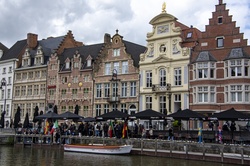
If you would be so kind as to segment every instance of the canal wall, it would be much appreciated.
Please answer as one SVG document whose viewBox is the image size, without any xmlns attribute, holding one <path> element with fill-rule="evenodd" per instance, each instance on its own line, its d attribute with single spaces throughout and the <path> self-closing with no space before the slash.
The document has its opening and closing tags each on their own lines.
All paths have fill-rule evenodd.
<svg viewBox="0 0 250 166">
<path fill-rule="evenodd" d="M 131 154 L 140 155 L 145 155 L 161 157 L 165 157 L 178 158 L 192 160 L 198 160 L 218 162 L 245 165 L 250 165 L 250 146 L 242 144 L 226 144 L 204 143 L 199 143 L 192 141 L 172 141 L 160 139 L 140 139 L 136 138 L 124 139 L 109 138 L 77 136 L 61 136 L 61 141 L 66 140 L 71 144 L 95 144 L 116 145 L 129 144 L 133 145 L 133 150 L 132 148 Z M 15 147 L 16 146 L 23 147 L 27 146 L 38 147 L 60 148 L 63 148 L 63 144 L 53 142 L 51 136 L 45 135 L 22 135 L 0 134 L 0 144 L 9 144 L 11 139 Z"/>
</svg>

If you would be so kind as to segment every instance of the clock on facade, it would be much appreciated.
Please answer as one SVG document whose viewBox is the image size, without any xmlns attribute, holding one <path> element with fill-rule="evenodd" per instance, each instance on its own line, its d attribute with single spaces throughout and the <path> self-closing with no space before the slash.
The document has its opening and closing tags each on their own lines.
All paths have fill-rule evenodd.
<svg viewBox="0 0 250 166">
<path fill-rule="evenodd" d="M 158 34 L 165 33 L 166 33 L 170 30 L 169 29 L 168 25 L 160 25 L 162 26 L 158 26 L 157 31 Z"/>
<path fill-rule="evenodd" d="M 82 87 L 83 83 L 82 85 L 82 82 L 79 82 L 78 86 L 79 84 L 79 87 Z"/>
<path fill-rule="evenodd" d="M 68 83 L 68 87 L 71 87 L 71 83 Z"/>
</svg>

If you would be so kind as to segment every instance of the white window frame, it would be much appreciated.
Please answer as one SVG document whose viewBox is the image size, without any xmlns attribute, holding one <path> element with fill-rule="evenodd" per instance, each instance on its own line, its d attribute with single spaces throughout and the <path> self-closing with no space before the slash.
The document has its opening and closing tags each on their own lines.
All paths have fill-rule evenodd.
<svg viewBox="0 0 250 166">
<path fill-rule="evenodd" d="M 159 71 L 159 75 L 160 79 L 159 80 L 160 82 L 160 86 L 166 86 L 167 85 L 166 82 L 166 70 L 165 69 L 161 69 Z M 152 78 L 152 77 L 151 76 L 151 78 Z"/>
<path fill-rule="evenodd" d="M 104 97 L 109 97 L 110 95 L 110 84 L 109 83 L 105 83 L 104 86 Z"/>
<path fill-rule="evenodd" d="M 132 97 L 136 97 L 136 86 L 137 86 L 135 81 L 131 82 L 130 83 L 130 96 Z"/>
<path fill-rule="evenodd" d="M 145 96 L 145 109 L 152 109 L 152 96 Z"/>
<path fill-rule="evenodd" d="M 182 85 L 182 71 L 180 66 L 179 68 L 175 68 L 174 71 L 174 78 L 175 86 L 179 86 Z"/>
<path fill-rule="evenodd" d="M 101 98 L 102 94 L 102 84 L 96 84 L 96 98 Z"/>
<path fill-rule="evenodd" d="M 118 75 L 119 71 L 119 62 L 113 62 L 113 70 L 116 70 Z"/>
<path fill-rule="evenodd" d="M 151 71 L 146 71 L 146 87 L 152 87 L 152 71 L 150 70 Z"/>
<path fill-rule="evenodd" d="M 105 75 L 111 75 L 111 63 L 105 63 Z"/>
<path fill-rule="evenodd" d="M 122 74 L 127 74 L 128 72 L 128 61 L 123 61 L 122 64 Z"/>
<path fill-rule="evenodd" d="M 113 55 L 114 57 L 119 56 L 120 56 L 120 49 L 113 49 Z"/>
<path fill-rule="evenodd" d="M 127 82 L 122 82 L 121 85 L 121 97 L 127 97 Z"/>
</svg>

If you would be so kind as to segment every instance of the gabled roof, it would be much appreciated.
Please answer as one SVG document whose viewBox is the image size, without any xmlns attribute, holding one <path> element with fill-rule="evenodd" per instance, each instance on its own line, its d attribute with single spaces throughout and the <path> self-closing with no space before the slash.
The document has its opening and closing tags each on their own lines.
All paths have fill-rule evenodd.
<svg viewBox="0 0 250 166">
<path fill-rule="evenodd" d="M 200 52 L 196 59 L 192 62 L 194 63 L 199 62 L 205 62 L 212 61 L 216 62 L 217 60 L 213 57 L 212 53 L 211 55 L 208 51 L 204 51 Z"/>
<path fill-rule="evenodd" d="M 126 48 L 126 52 L 131 55 L 132 58 L 134 62 L 134 66 L 137 67 L 139 66 L 140 56 L 140 54 L 145 52 L 146 48 L 146 47 L 140 45 L 127 41 L 123 40 L 124 43 Z"/>
<path fill-rule="evenodd" d="M 64 36 L 59 36 L 61 37 L 56 37 L 40 40 L 39 40 L 37 45 L 35 49 L 30 50 L 30 54 L 33 59 L 36 54 L 38 47 L 41 46 L 42 48 L 43 54 L 44 52 L 44 56 L 48 56 L 49 57 L 54 51 L 58 49 L 59 45 L 60 45 L 64 38 Z"/>
<path fill-rule="evenodd" d="M 82 69 L 83 69 L 87 68 L 86 63 L 86 58 L 90 55 L 94 60 L 97 57 L 101 50 L 103 46 L 103 43 L 99 43 L 101 44 L 86 45 L 78 47 L 70 48 L 65 49 L 63 53 L 59 56 L 58 57 L 60 61 L 61 66 L 63 66 L 64 63 L 67 58 L 72 59 L 76 52 L 78 52 L 79 53 L 81 58 L 82 58 L 82 62 L 83 64 Z M 65 71 L 65 66 L 60 70 Z"/>
<path fill-rule="evenodd" d="M 0 49 L 4 51 L 3 52 L 7 51 L 8 49 L 5 45 L 0 42 Z"/>
<path fill-rule="evenodd" d="M 45 39 L 39 40 L 36 47 L 33 49 L 28 50 L 30 51 L 31 61 L 31 65 L 29 66 L 34 66 L 34 59 L 36 55 L 38 47 L 41 46 L 42 48 L 43 53 L 44 57 L 44 64 L 46 64 L 49 59 L 50 55 L 57 50 L 59 46 L 63 40 L 64 38 L 64 36 L 59 36 L 61 37 L 52 37 Z M 19 52 L 16 50 L 17 53 L 21 53 Z M 24 41 L 27 43 L 27 40 Z M 26 47 L 28 46 L 26 43 Z M 21 67 L 20 65 L 19 67 Z"/>
<path fill-rule="evenodd" d="M 244 52 L 243 48 L 233 48 L 230 52 L 229 54 L 224 60 L 234 59 L 245 58 L 249 59 L 250 57 L 249 55 Z"/>
<path fill-rule="evenodd" d="M 0 60 L 6 60 L 16 58 L 18 58 L 18 56 L 23 49 L 24 51 L 24 49 L 27 45 L 27 40 L 25 39 L 26 40 L 21 40 L 16 42 L 2 57 Z"/>
</svg>

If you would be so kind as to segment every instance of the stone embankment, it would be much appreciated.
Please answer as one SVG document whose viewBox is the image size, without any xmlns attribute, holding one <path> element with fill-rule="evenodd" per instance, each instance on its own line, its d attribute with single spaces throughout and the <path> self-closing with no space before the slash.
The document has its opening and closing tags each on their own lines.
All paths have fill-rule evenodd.
<svg viewBox="0 0 250 166">
<path fill-rule="evenodd" d="M 245 165 L 250 165 L 250 146 L 242 144 L 227 144 L 205 143 L 199 143 L 192 141 L 179 140 L 177 141 L 172 141 L 160 139 L 145 139 L 137 138 L 123 139 L 109 138 L 77 136 L 61 136 L 60 140 L 63 141 L 67 140 L 70 144 L 102 144 L 111 145 L 132 144 L 133 148 L 131 154 L 141 155 L 145 155 L 161 157 L 181 158 L 182 159 L 207 161 L 236 164 Z M 6 143 L 10 140 L 13 139 L 14 146 L 31 146 L 35 148 L 48 147 L 61 148 L 64 146 L 59 142 L 53 142 L 52 137 L 47 135 L 17 135 L 13 134 L 1 133 L 0 136 L 0 143 Z"/>
</svg>

